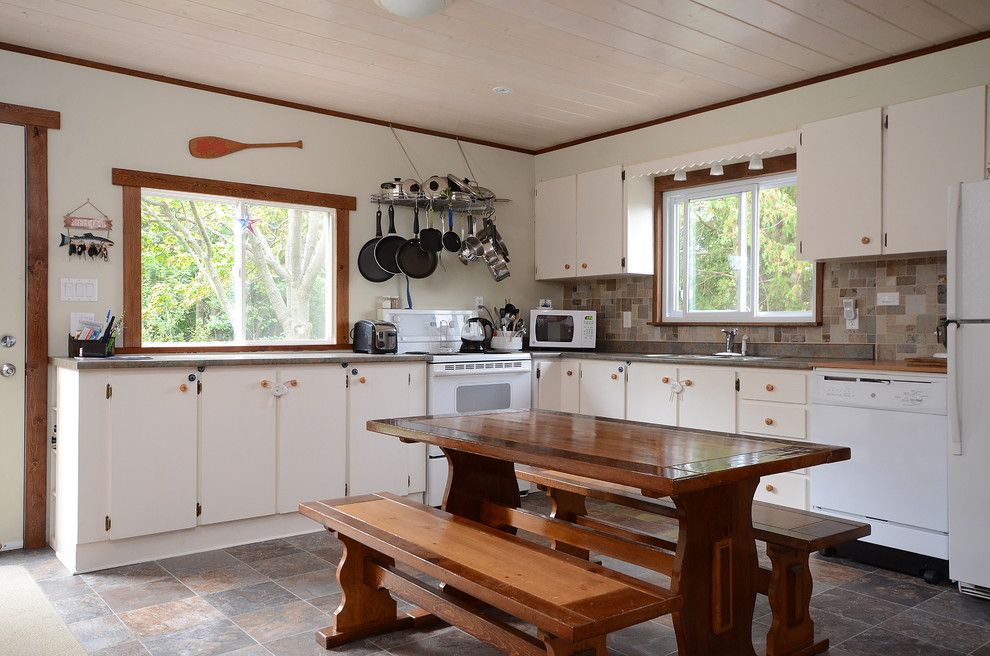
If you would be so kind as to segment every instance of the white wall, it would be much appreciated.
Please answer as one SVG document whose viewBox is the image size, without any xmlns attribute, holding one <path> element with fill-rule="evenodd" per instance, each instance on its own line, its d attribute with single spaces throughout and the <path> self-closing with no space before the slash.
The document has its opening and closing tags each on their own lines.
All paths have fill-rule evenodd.
<svg viewBox="0 0 990 656">
<path fill-rule="evenodd" d="M 716 110 L 536 156 L 536 177 L 540 181 L 619 164 L 629 165 L 793 130 L 805 123 L 831 117 L 990 83 L 990 39 L 975 43 Z"/>
<path fill-rule="evenodd" d="M 351 321 L 372 315 L 378 295 L 404 296 L 397 279 L 378 285 L 363 280 L 353 264 L 361 245 L 374 234 L 374 209 L 367 197 L 385 180 L 414 175 L 388 128 L 190 89 L 7 52 L 0 52 L 0 101 L 61 111 L 61 130 L 50 131 L 50 353 L 65 354 L 70 311 L 90 311 L 102 318 L 108 306 L 118 311 L 122 302 L 121 190 L 111 184 L 111 169 L 116 167 L 286 187 L 357 196 L 359 209 L 351 214 L 350 233 L 351 268 L 350 289 Z M 412 282 L 415 307 L 471 307 L 475 295 L 483 295 L 489 306 L 509 298 L 519 307 L 532 307 L 540 296 L 561 300 L 560 286 L 534 282 L 534 158 L 529 155 L 465 143 L 465 149 L 480 183 L 513 202 L 498 204 L 498 226 L 511 252 L 511 278 L 496 284 L 483 264 L 461 265 L 454 256 L 444 258 L 442 268 L 428 280 Z M 57 246 L 63 215 L 88 198 L 115 220 L 115 246 L 108 263 L 75 259 Z M 468 175 L 455 141 L 411 133 L 398 133 L 423 176 L 449 172 Z M 218 135 L 242 141 L 304 141 L 304 150 L 282 149 L 247 151 L 216 160 L 197 160 L 187 153 L 188 138 L 199 135 Z M 100 300 L 96 303 L 62 303 L 58 295 L 60 277 L 98 278 Z M 411 229 L 411 212 L 399 210 L 397 224 L 408 234 Z"/>
</svg>

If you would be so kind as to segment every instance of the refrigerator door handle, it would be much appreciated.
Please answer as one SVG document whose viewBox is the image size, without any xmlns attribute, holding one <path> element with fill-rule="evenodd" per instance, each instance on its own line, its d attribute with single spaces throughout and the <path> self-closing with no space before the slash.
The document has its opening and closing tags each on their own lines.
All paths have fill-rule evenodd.
<svg viewBox="0 0 990 656">
<path fill-rule="evenodd" d="M 947 385 L 949 430 L 951 451 L 951 455 L 962 456 L 962 451 L 961 421 L 959 412 L 957 354 L 957 341 L 956 334 L 960 327 L 959 322 L 949 319 L 945 324 L 945 329 L 947 333 L 947 364 L 948 370 Z"/>
</svg>

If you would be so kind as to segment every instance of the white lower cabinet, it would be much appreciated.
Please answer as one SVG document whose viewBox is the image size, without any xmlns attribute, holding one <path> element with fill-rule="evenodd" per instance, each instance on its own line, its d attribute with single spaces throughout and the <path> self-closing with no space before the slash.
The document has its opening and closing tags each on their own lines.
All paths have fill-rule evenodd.
<svg viewBox="0 0 990 656">
<path fill-rule="evenodd" d="M 581 362 L 573 359 L 564 359 L 560 361 L 560 411 L 576 413 L 580 412 L 580 370 Z"/>
<path fill-rule="evenodd" d="M 630 420 L 674 426 L 678 425 L 678 396 L 674 393 L 672 385 L 677 381 L 677 366 L 656 363 L 634 362 L 629 365 L 627 381 L 627 411 L 626 418 Z"/>
<path fill-rule="evenodd" d="M 378 363 L 352 366 L 349 370 L 348 464 L 348 495 L 356 495 L 385 491 L 400 495 L 425 491 L 426 447 L 422 444 L 406 444 L 394 437 L 368 431 L 366 425 L 369 420 L 421 415 L 426 414 L 426 368 L 422 363 L 406 364 Z"/>
<path fill-rule="evenodd" d="M 276 508 L 276 398 L 272 393 L 277 375 L 274 367 L 215 367 L 203 372 L 200 414 L 199 524 L 207 524 L 275 514 Z"/>
<path fill-rule="evenodd" d="M 794 473 L 782 473 L 762 477 L 759 485 L 754 496 L 754 500 L 761 501 L 803 510 L 807 510 L 809 506 L 809 481 L 807 476 Z"/>
<path fill-rule="evenodd" d="M 89 383 L 98 386 L 105 381 L 108 418 L 106 434 L 86 441 L 93 447 L 108 445 L 109 477 L 97 490 L 81 486 L 77 493 L 109 497 L 106 507 L 106 536 L 112 540 L 194 527 L 196 523 L 197 413 L 196 373 L 185 369 L 120 371 L 86 378 Z"/>
<path fill-rule="evenodd" d="M 627 363 L 618 361 L 582 360 L 580 364 L 578 403 L 580 413 L 598 417 L 623 419 L 625 415 L 626 380 L 625 373 Z"/>
<path fill-rule="evenodd" d="M 277 513 L 297 512 L 300 502 L 341 497 L 345 495 L 347 434 L 347 377 L 344 369 L 336 365 L 302 365 L 278 369 L 277 380 L 285 392 L 278 399 L 277 495 Z"/>
<path fill-rule="evenodd" d="M 680 394 L 678 414 L 680 427 L 725 432 L 734 432 L 736 427 L 735 385 L 736 375 L 734 369 L 718 366 L 691 366 L 678 368 L 678 379 L 684 389 Z"/>
<path fill-rule="evenodd" d="M 534 362 L 532 387 L 533 393 L 533 406 L 538 409 L 559 411 L 561 407 L 561 387 L 562 365 L 559 359 L 541 359 Z"/>
</svg>

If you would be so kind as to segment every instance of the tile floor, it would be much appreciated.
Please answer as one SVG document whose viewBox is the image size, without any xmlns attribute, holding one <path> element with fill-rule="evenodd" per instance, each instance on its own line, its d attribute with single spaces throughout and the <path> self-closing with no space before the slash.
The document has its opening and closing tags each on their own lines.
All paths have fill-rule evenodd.
<svg viewBox="0 0 990 656">
<path fill-rule="evenodd" d="M 71 577 L 49 550 L 0 553 L 0 565 L 23 565 L 28 569 L 88 653 L 101 656 L 215 656 L 290 656 L 327 654 L 314 642 L 314 631 L 331 623 L 330 615 L 341 599 L 333 571 L 341 553 L 338 544 L 328 533 L 323 532 L 123 567 Z M 815 584 L 812 609 L 818 635 L 832 640 L 831 656 L 957 656 L 961 654 L 990 656 L 990 603 L 963 596 L 947 585 L 935 586 L 898 574 L 815 555 L 813 560 Z M 445 627 L 429 631 L 403 632 L 374 638 L 330 652 L 355 656 L 486 655 L 498 653 L 456 629 Z M 669 616 L 613 634 L 609 639 L 610 653 L 620 656 L 677 654 Z M 591 512 L 669 537 L 676 535 L 674 526 L 657 517 L 614 506 L 595 504 Z M 770 619 L 766 597 L 758 597 L 753 632 L 757 654 L 764 653 L 763 641 Z M 609 566 L 657 580 L 660 576 L 607 560 Z M 545 512 L 545 500 L 532 494 L 525 506 Z"/>
</svg>

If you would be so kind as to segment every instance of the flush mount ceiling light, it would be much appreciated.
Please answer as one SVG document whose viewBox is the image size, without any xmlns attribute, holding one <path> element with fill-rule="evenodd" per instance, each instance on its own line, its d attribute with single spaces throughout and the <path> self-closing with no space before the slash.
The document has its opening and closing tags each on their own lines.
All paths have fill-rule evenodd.
<svg viewBox="0 0 990 656">
<path fill-rule="evenodd" d="M 748 170 L 763 170 L 764 166 L 762 158 L 758 156 L 752 156 L 749 161 Z"/>
<path fill-rule="evenodd" d="M 679 170 L 674 173 L 673 178 L 674 182 L 683 182 L 687 180 L 687 174 L 685 170 Z"/>
<path fill-rule="evenodd" d="M 491 89 L 494 94 L 501 95 L 506 95 L 510 94 L 514 91 L 511 87 L 503 86 L 496 86 Z"/>
<path fill-rule="evenodd" d="M 378 5 L 385 10 L 391 13 L 401 17 L 413 19 L 422 18 L 439 12 L 447 8 L 453 0 L 375 0 Z"/>
<path fill-rule="evenodd" d="M 710 176 L 723 176 L 724 174 L 723 166 L 718 162 L 711 167 L 710 172 Z"/>
</svg>

